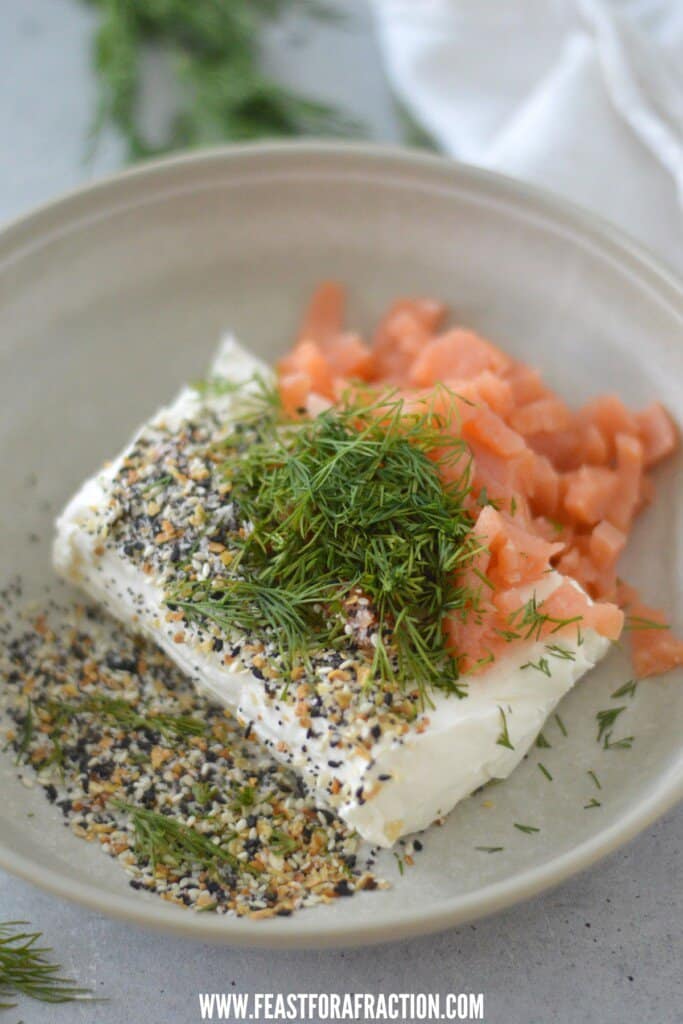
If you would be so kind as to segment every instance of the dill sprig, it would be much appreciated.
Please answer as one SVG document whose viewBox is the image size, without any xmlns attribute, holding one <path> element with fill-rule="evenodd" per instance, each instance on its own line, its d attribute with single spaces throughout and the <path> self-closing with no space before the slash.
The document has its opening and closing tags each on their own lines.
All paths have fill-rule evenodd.
<svg viewBox="0 0 683 1024">
<path fill-rule="evenodd" d="M 512 629 L 505 637 L 511 639 L 521 639 L 528 640 L 533 638 L 538 642 L 546 628 L 550 627 L 548 631 L 552 635 L 572 624 L 578 624 L 584 619 L 580 615 L 563 619 L 551 616 L 541 610 L 535 592 L 525 604 L 511 613 L 508 617 L 508 621 Z"/>
<path fill-rule="evenodd" d="M 285 856 L 291 853 L 298 848 L 299 844 L 294 838 L 279 830 L 274 829 L 269 840 L 269 848 L 276 854 Z"/>
<path fill-rule="evenodd" d="M 0 1009 L 9 1009 L 17 1005 L 12 1000 L 20 994 L 47 1003 L 57 1004 L 92 998 L 90 990 L 76 986 L 74 981 L 61 975 L 62 968 L 48 959 L 52 949 L 38 945 L 43 933 L 25 930 L 26 921 L 12 921 L 0 924 Z"/>
<path fill-rule="evenodd" d="M 167 815 L 122 801 L 116 800 L 110 806 L 125 813 L 128 817 L 134 831 L 134 845 L 136 856 L 149 861 L 154 871 L 158 863 L 181 871 L 187 868 L 197 866 L 215 878 L 220 878 L 221 869 L 228 868 L 239 873 L 258 874 L 256 868 L 240 860 L 225 847 L 235 836 L 226 835 L 217 840 L 206 834 Z"/>
<path fill-rule="evenodd" d="M 521 666 L 521 669 L 525 669 L 530 668 L 540 672 L 548 677 L 552 677 L 552 672 L 547 658 L 542 657 L 536 662 L 529 661 Z"/>
<path fill-rule="evenodd" d="M 626 696 L 631 697 L 635 696 L 638 683 L 637 679 L 631 679 L 625 683 L 611 694 L 611 699 L 619 699 Z"/>
<path fill-rule="evenodd" d="M 79 700 L 69 702 L 58 700 L 48 701 L 45 707 L 58 725 L 79 714 L 90 714 L 107 719 L 127 730 L 143 730 L 159 733 L 166 738 L 205 735 L 207 728 L 206 723 L 191 716 L 171 714 L 151 711 L 142 715 L 130 702 L 123 698 L 112 698 L 101 695 L 92 695 Z"/>
<path fill-rule="evenodd" d="M 510 737 L 508 727 L 506 715 L 502 707 L 498 706 L 498 711 L 499 710 L 502 722 L 502 730 L 496 741 L 496 744 L 503 746 L 511 750 L 515 749 Z"/>
<path fill-rule="evenodd" d="M 618 707 L 599 711 L 596 715 L 597 724 L 598 726 L 597 741 L 601 742 L 606 733 L 612 728 L 617 719 L 627 707 L 623 705 Z"/>
<path fill-rule="evenodd" d="M 627 614 L 624 623 L 624 631 L 666 630 L 671 629 L 670 624 L 641 616 Z"/>
<path fill-rule="evenodd" d="M 277 637 L 285 670 L 314 651 L 336 646 L 346 637 L 347 601 L 360 594 L 368 601 L 375 622 L 368 650 L 371 679 L 419 686 L 424 698 L 431 686 L 459 694 L 457 657 L 447 648 L 442 624 L 448 612 L 466 607 L 471 596 L 457 580 L 457 572 L 470 562 L 477 550 L 471 535 L 472 520 L 463 503 L 469 492 L 470 454 L 461 438 L 444 434 L 445 420 L 430 409 L 422 413 L 408 412 L 401 398 L 386 394 L 380 399 L 345 403 L 309 421 L 283 422 L 275 404 L 264 397 L 256 441 L 238 450 L 222 445 L 223 470 L 231 484 L 231 495 L 249 528 L 232 537 L 236 552 L 228 578 L 183 581 L 167 594 L 167 603 L 194 622 L 214 621 L 221 629 L 266 632 Z M 444 469 L 453 481 L 444 484 Z"/>
<path fill-rule="evenodd" d="M 608 750 L 631 750 L 635 737 L 631 736 L 622 737 L 617 740 L 611 740 L 612 733 L 608 732 L 605 736 L 603 742 L 603 749 Z"/>
<path fill-rule="evenodd" d="M 564 737 L 568 737 L 568 732 L 563 720 L 558 713 L 555 713 L 554 717 L 557 724 Z"/>
<path fill-rule="evenodd" d="M 360 134 L 359 126 L 328 105 L 307 98 L 284 87 L 265 74 L 259 66 L 260 34 L 266 22 L 297 6 L 321 17 L 331 14 L 322 3 L 308 0 L 195 0 L 87 0 L 99 13 L 99 24 L 95 38 L 93 61 L 99 80 L 99 103 L 93 131 L 93 143 L 105 123 L 112 122 L 126 139 L 130 159 L 217 142 L 303 134 L 328 135 Z M 178 104 L 161 137 L 152 140 L 146 129 L 142 84 L 144 61 L 152 49 L 163 57 L 175 79 Z"/>
<path fill-rule="evenodd" d="M 557 644 L 551 644 L 545 646 L 550 655 L 561 660 L 576 661 L 576 656 L 574 652 Z"/>
<path fill-rule="evenodd" d="M 613 726 L 617 719 L 626 708 L 625 704 L 615 708 L 607 709 L 598 712 L 596 716 L 598 728 L 597 738 L 597 742 L 602 741 L 603 749 L 610 750 L 631 749 L 634 740 L 634 736 L 627 736 L 616 740 L 612 740 Z"/>
</svg>

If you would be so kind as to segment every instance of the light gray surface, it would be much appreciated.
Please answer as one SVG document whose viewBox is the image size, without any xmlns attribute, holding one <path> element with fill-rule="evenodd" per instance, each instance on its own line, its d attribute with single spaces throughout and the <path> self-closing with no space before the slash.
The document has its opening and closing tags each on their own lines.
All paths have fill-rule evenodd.
<svg viewBox="0 0 683 1024">
<path fill-rule="evenodd" d="M 25 918 L 44 931 L 68 969 L 111 1001 L 96 1007 L 47 1008 L 23 1003 L 15 1018 L 27 1023 L 96 1021 L 105 1024 L 141 1020 L 178 1023 L 199 1020 L 197 990 L 246 991 L 483 991 L 487 999 L 486 1020 L 492 1024 L 542 1021 L 679 1022 L 682 1016 L 680 853 L 683 840 L 683 814 L 680 809 L 610 860 L 549 894 L 489 920 L 436 937 L 363 952 L 307 954 L 246 953 L 187 944 L 135 930 L 62 903 L 6 876 L 0 876 L 0 919 Z M 8 217 L 120 162 L 120 146 L 108 138 L 93 169 L 82 166 L 83 141 L 93 97 L 84 45 L 91 22 L 81 8 L 64 0 L 25 0 L 0 6 L 0 124 L 4 139 L 0 154 L 0 216 Z M 277 33 L 293 60 L 271 50 L 272 65 L 296 84 L 314 85 L 363 114 L 377 137 L 395 139 L 397 127 L 380 75 L 365 16 L 359 13 L 342 29 L 327 30 L 311 44 L 304 28 L 295 26 Z"/>
</svg>

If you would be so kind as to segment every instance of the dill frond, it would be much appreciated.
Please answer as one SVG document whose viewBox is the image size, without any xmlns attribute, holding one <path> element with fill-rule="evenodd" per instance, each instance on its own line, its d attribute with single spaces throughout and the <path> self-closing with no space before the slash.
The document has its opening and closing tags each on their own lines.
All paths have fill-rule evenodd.
<svg viewBox="0 0 683 1024">
<path fill-rule="evenodd" d="M 249 529 L 232 538 L 236 551 L 228 578 L 184 580 L 167 591 L 167 605 L 181 610 L 191 623 L 213 622 L 227 633 L 236 629 L 276 636 L 285 668 L 309 657 L 312 651 L 335 647 L 345 639 L 344 602 L 355 592 L 367 598 L 376 621 L 370 654 L 370 678 L 419 686 L 424 698 L 432 686 L 462 695 L 456 659 L 445 645 L 444 616 L 466 605 L 471 596 L 457 581 L 457 574 L 477 553 L 471 534 L 472 520 L 464 505 L 470 488 L 470 453 L 461 438 L 444 434 L 444 421 L 430 408 L 420 414 L 408 411 L 402 398 L 391 395 L 345 402 L 310 421 L 284 421 L 279 406 L 264 393 L 252 425 L 257 437 L 245 447 L 242 434 L 239 449 L 223 441 L 216 454 L 231 485 L 230 493 Z"/>
<path fill-rule="evenodd" d="M 61 966 L 49 960 L 50 948 L 39 945 L 43 933 L 23 929 L 30 927 L 23 921 L 0 922 L 0 1009 L 9 1009 L 16 1006 L 15 997 L 22 995 L 42 1002 L 54 1004 L 93 999 L 90 990 L 76 986 L 72 980 L 61 975 Z"/>
<path fill-rule="evenodd" d="M 112 807 L 127 814 L 134 833 L 134 845 L 136 856 L 149 862 L 154 871 L 158 863 L 182 871 L 195 866 L 207 871 L 212 877 L 220 878 L 221 870 L 227 868 L 239 873 L 257 874 L 256 869 L 247 863 L 242 862 L 225 848 L 234 835 L 223 836 L 217 841 L 212 837 L 167 815 L 122 801 L 116 800 L 111 803 Z"/>
</svg>

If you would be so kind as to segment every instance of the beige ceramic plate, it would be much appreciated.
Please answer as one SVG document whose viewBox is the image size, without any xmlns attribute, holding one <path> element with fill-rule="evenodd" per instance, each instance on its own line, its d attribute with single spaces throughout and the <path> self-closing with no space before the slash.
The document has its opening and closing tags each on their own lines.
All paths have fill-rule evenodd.
<svg viewBox="0 0 683 1024">
<path fill-rule="evenodd" d="M 321 276 L 336 276 L 351 286 L 353 321 L 365 325 L 397 293 L 430 293 L 448 300 L 457 316 L 536 365 L 573 402 L 609 388 L 637 405 L 657 396 L 683 416 L 683 291 L 669 273 L 611 229 L 521 184 L 435 158 L 362 146 L 308 145 L 235 147 L 146 166 L 63 199 L 12 225 L 0 237 L 0 477 L 2 481 L 2 577 L 20 571 L 31 594 L 50 579 L 49 544 L 53 514 L 85 476 L 124 442 L 133 428 L 186 379 L 200 376 L 221 330 L 230 326 L 259 353 L 272 359 L 285 349 L 308 291 Z M 637 738 L 631 752 L 602 752 L 595 741 L 595 716 L 628 669 L 617 651 L 561 705 L 569 736 L 549 725 L 553 748 L 542 753 L 555 782 L 551 783 L 536 768 L 536 751 L 507 782 L 463 803 L 441 828 L 432 829 L 417 864 L 401 879 L 389 854 L 382 865 L 396 887 L 281 919 L 259 922 L 194 915 L 132 891 L 117 864 L 70 834 L 41 795 L 20 785 L 7 755 L 0 759 L 0 865 L 53 892 L 114 915 L 205 940 L 288 947 L 372 942 L 428 932 L 494 911 L 562 881 L 634 836 L 683 795 L 683 686 L 673 679 L 643 683 L 622 721 Z M 627 561 L 627 575 L 681 618 L 683 500 L 679 462 L 665 467 L 658 480 L 659 501 L 639 523 Z M 587 769 L 602 779 L 601 809 L 582 809 L 594 793 Z M 515 821 L 530 822 L 542 830 L 531 837 L 512 828 Z M 475 851 L 477 845 L 502 845 L 505 851 L 492 855 Z"/>
</svg>

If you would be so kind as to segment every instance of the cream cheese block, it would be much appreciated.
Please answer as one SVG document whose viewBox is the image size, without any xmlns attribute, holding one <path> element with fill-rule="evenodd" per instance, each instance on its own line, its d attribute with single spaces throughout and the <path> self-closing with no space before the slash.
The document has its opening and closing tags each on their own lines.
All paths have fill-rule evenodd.
<svg viewBox="0 0 683 1024">
<path fill-rule="evenodd" d="M 422 706 L 416 698 L 365 686 L 354 650 L 330 652 L 315 660 L 309 673 L 283 692 L 272 638 L 196 626 L 181 620 L 166 604 L 166 582 L 186 558 L 204 575 L 226 571 L 230 558 L 221 541 L 226 523 L 234 529 L 236 511 L 212 466 L 201 454 L 206 438 L 235 430 L 257 375 L 268 381 L 273 373 L 229 336 L 221 345 L 209 377 L 232 386 L 209 387 L 205 394 L 189 387 L 142 428 L 121 455 L 83 485 L 58 518 L 54 546 L 54 568 L 128 626 L 150 637 L 204 691 L 231 711 L 280 760 L 292 766 L 322 808 L 331 808 L 371 843 L 389 847 L 401 836 L 423 829 L 488 780 L 508 777 L 530 747 L 550 714 L 570 688 L 608 652 L 609 640 L 585 628 L 581 639 L 562 636 L 566 657 L 553 657 L 544 639 L 510 645 L 510 652 L 472 679 L 463 698 L 433 691 L 430 706 Z M 553 571 L 525 595 L 542 601 L 565 580 Z M 532 668 L 543 658 L 550 674 Z"/>
</svg>

